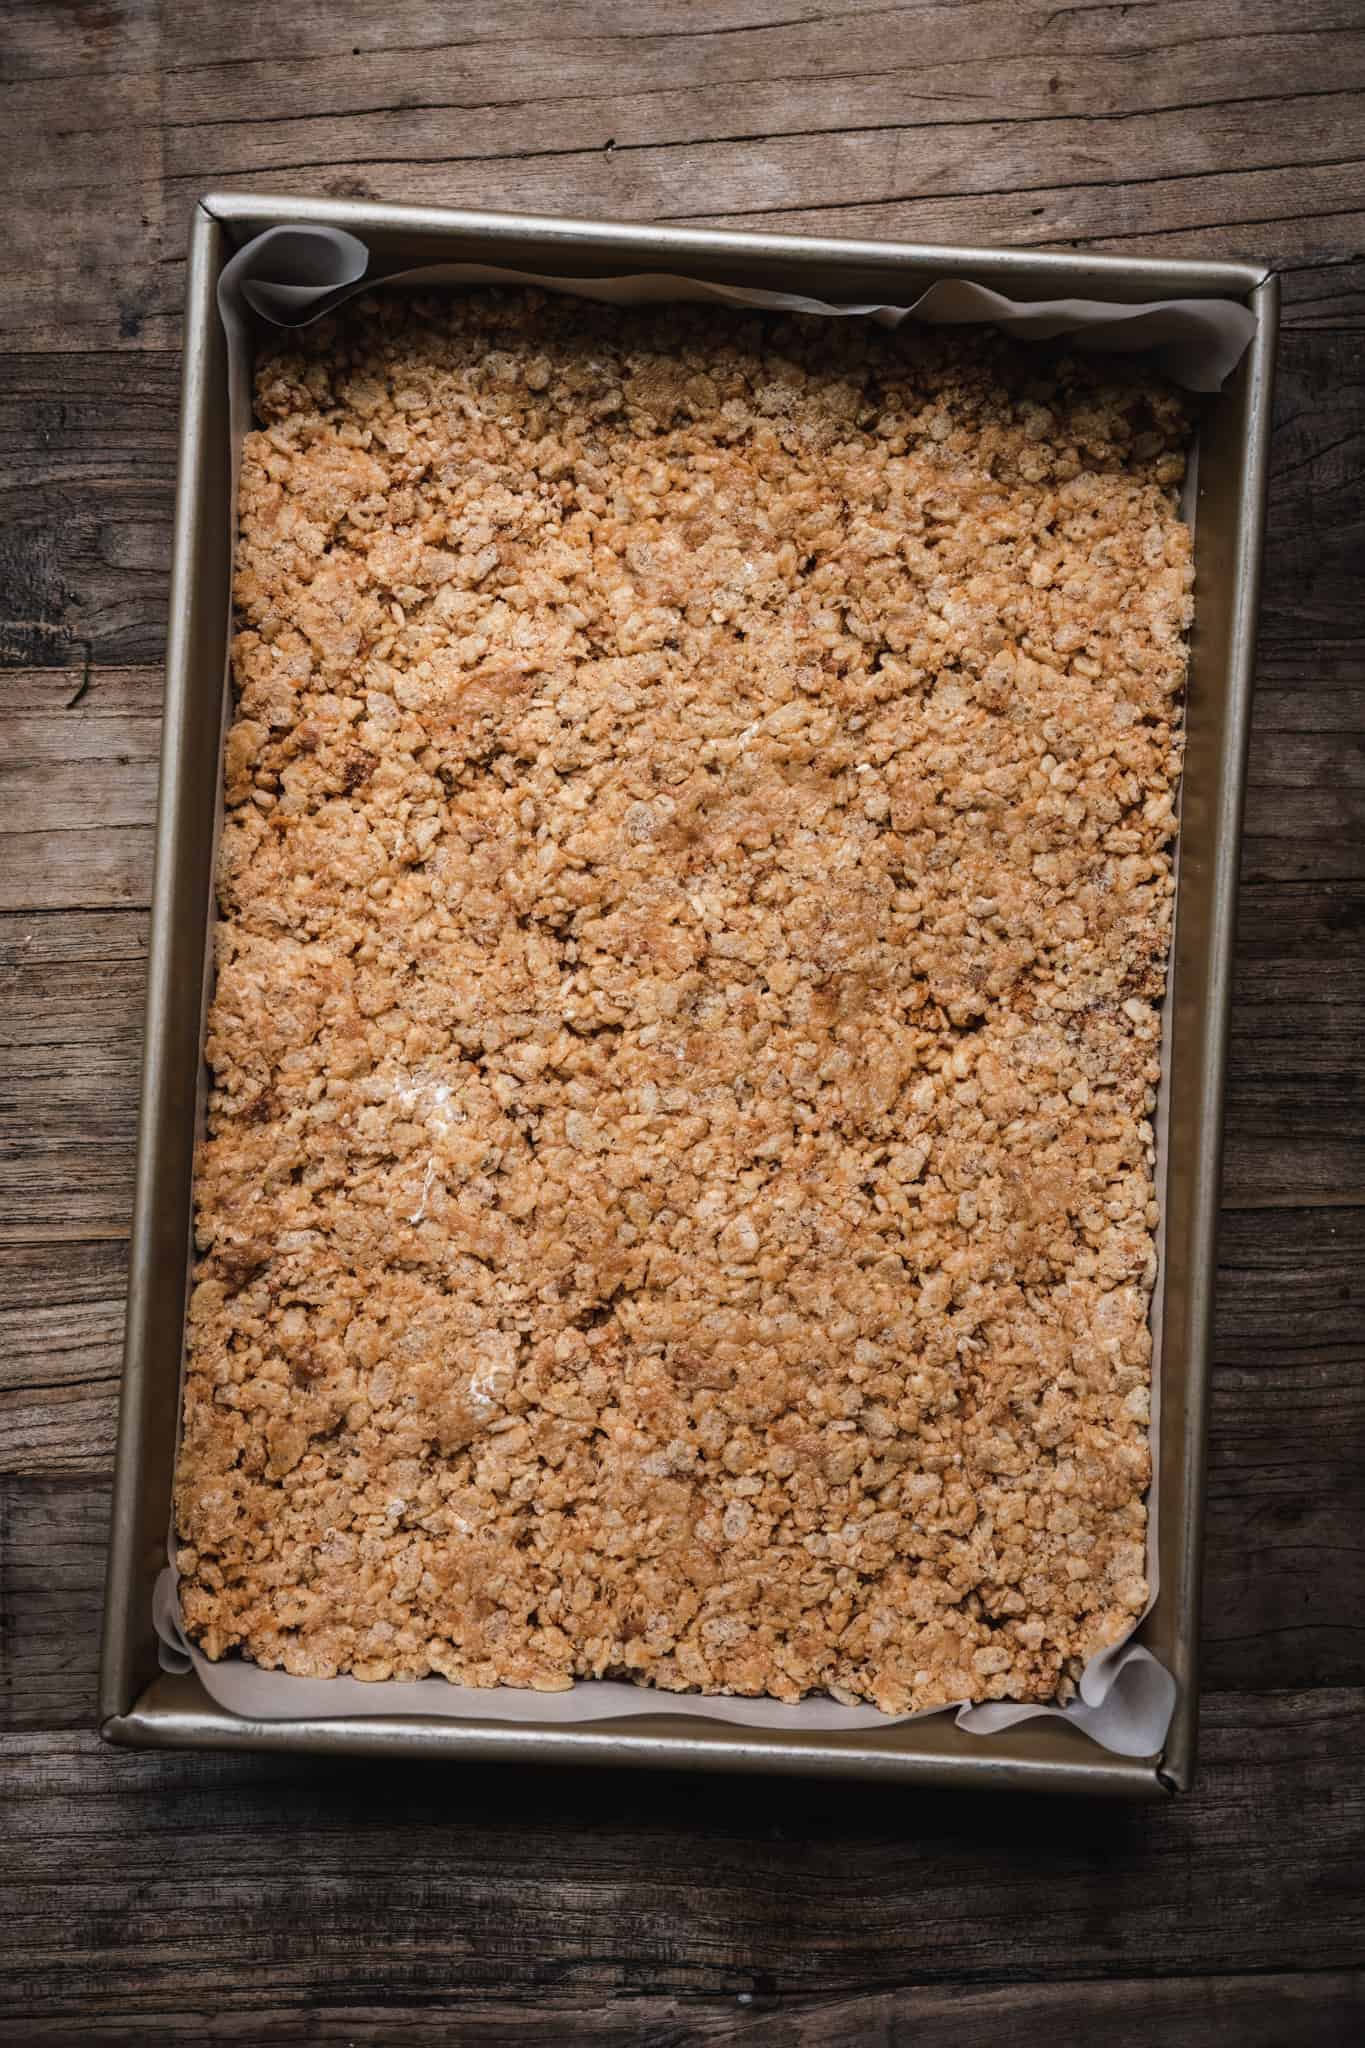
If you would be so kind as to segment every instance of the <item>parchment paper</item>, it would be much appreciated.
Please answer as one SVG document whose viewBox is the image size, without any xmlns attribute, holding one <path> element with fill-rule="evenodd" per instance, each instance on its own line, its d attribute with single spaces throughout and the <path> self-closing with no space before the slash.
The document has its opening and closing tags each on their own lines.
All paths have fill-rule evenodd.
<svg viewBox="0 0 1365 2048">
<path fill-rule="evenodd" d="M 1178 300 L 1131 306 L 1075 299 L 1024 304 L 958 278 L 936 281 L 909 306 L 831 304 L 794 295 L 658 274 L 582 280 L 474 264 L 449 264 L 371 276 L 368 249 L 342 230 L 283 226 L 266 231 L 238 251 L 221 272 L 217 294 L 229 350 L 234 495 L 241 440 L 251 423 L 252 314 L 282 327 L 306 325 L 373 285 L 529 284 L 546 291 L 620 304 L 701 301 L 830 317 L 863 317 L 892 329 L 908 318 L 927 324 L 993 324 L 1020 338 L 1074 337 L 1076 346 L 1099 351 L 1144 351 L 1171 380 L 1195 391 L 1215 391 L 1235 366 L 1255 331 L 1249 309 L 1229 300 Z M 171 1563 L 157 1581 L 153 1607 L 162 1666 L 174 1672 L 194 1668 L 210 1697 L 232 1712 L 265 1720 L 394 1714 L 553 1725 L 664 1714 L 779 1730 L 859 1731 L 921 1716 L 886 1716 L 873 1706 L 847 1707 L 823 1696 L 788 1705 L 774 1700 L 674 1694 L 616 1680 L 579 1681 L 565 1692 L 460 1687 L 436 1676 L 414 1681 L 313 1680 L 263 1669 L 241 1658 L 211 1662 L 186 1638 L 179 1613 L 172 1528 L 167 1541 Z M 1068 1720 L 1107 1751 L 1136 1758 L 1160 1752 L 1175 1704 L 1175 1680 L 1130 1633 L 1087 1663 L 1076 1697 L 1065 1706 L 998 1702 L 951 1707 L 959 1727 L 983 1738 L 1039 1714 Z M 1148 1496 L 1147 1567 L 1151 1605 L 1157 1578 L 1156 1478 L 1160 1380 L 1160 1288 L 1153 1296 L 1152 1481 Z M 1169 1014 L 1163 1018 L 1163 1073 L 1156 1118 L 1159 1270 L 1164 1252 Z M 1185 517 L 1193 515 L 1193 480 L 1187 486 Z"/>
</svg>

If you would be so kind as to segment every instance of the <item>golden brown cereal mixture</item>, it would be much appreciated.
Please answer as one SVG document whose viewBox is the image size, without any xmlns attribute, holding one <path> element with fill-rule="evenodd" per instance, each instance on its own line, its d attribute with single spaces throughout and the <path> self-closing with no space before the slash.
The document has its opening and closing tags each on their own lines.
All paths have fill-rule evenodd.
<svg viewBox="0 0 1365 2048">
<path fill-rule="evenodd" d="M 209 1127 L 197 1174 L 199 1242 L 178 1504 L 184 1618 L 204 1650 L 298 1673 L 560 1688 L 589 1674 L 792 1700 L 816 1688 L 899 1712 L 964 1699 L 1065 1697 L 1084 1658 L 1122 1634 L 1144 1605 L 1153 1133 L 1192 552 L 1175 504 L 1188 425 L 1178 399 L 1138 371 L 971 338 L 685 309 L 630 312 L 488 292 L 448 303 L 370 302 L 278 345 L 261 367 L 242 472 L 235 719 L 228 744 Z"/>
</svg>

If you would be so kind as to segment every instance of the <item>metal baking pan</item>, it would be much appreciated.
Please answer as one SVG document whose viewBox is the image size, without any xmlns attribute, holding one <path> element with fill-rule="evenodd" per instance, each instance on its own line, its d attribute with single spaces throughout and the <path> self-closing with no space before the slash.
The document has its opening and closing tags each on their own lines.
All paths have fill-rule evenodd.
<svg viewBox="0 0 1365 2048">
<path fill-rule="evenodd" d="M 102 1661 L 100 1720 L 106 1740 L 134 1747 L 231 1748 L 800 1773 L 961 1786 L 1035 1788 L 1155 1799 L 1190 1785 L 1195 1753 L 1205 1430 L 1232 937 L 1251 684 L 1278 288 L 1263 267 L 736 234 L 255 195 L 211 195 L 196 208 L 190 240 L 179 461 L 147 1012 L 125 1356 Z M 178 1387 L 191 1225 L 191 1179 L 229 605 L 231 530 L 227 358 L 214 292 L 221 267 L 242 242 L 283 221 L 345 227 L 366 240 L 377 272 L 458 259 L 579 276 L 664 270 L 841 300 L 905 302 L 938 276 L 964 277 L 1024 299 L 1075 296 L 1125 303 L 1172 296 L 1237 298 L 1252 310 L 1257 329 L 1242 362 L 1201 414 L 1195 613 L 1188 691 L 1178 911 L 1170 991 L 1170 1108 L 1158 1466 L 1159 1596 L 1138 1635 L 1176 1678 L 1178 1706 L 1163 1753 L 1134 1761 L 1104 1752 L 1070 1723 L 1037 1718 L 987 1739 L 959 1730 L 947 1715 L 853 1733 L 756 1730 L 651 1712 L 635 1719 L 556 1727 L 381 1715 L 283 1723 L 241 1719 L 215 1704 L 192 1675 L 160 1672 L 152 1623 L 152 1584 L 164 1563 L 177 1432 Z"/>
</svg>

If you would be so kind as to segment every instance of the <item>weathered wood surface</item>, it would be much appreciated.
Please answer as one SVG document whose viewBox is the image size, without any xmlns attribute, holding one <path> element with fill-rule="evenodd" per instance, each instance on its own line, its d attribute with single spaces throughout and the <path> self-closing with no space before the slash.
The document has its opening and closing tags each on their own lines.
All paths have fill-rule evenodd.
<svg viewBox="0 0 1365 2048">
<path fill-rule="evenodd" d="M 737 2043 L 754 2048 L 976 2041 L 1261 2044 L 1354 2042 L 1365 2029 L 1361 1744 L 1365 1742 L 1365 1107 L 1365 675 L 1359 577 L 1365 558 L 1365 17 L 1353 0 L 1134 0 L 1134 4 L 708 0 L 566 0 L 549 14 L 536 0 L 301 0 L 289 7 L 188 0 L 14 0 L 0 12 L 0 142 L 10 235 L 0 277 L 0 1760 L 6 1854 L 0 1861 L 0 2042 Z M 223 185 L 869 235 L 1270 258 L 1286 294 L 1238 946 L 1210 1457 L 1203 1776 L 1175 1809 L 1119 1813 L 773 1784 L 501 1771 L 426 1773 L 107 1752 L 91 1731 L 130 1200 L 171 512 L 184 232 L 197 194 Z"/>
<path fill-rule="evenodd" d="M 1218 2008 L 1210 1977 L 1230 1979 L 1223 2038 L 1254 2004 L 1246 1977 L 1307 1975 L 1290 1992 L 1278 1985 L 1279 2042 L 1324 2041 L 1317 1978 L 1343 2018 L 1360 1996 L 1338 1982 L 1359 1963 L 1358 1857 L 1365 1693 L 1326 1689 L 1209 1696 L 1201 1785 L 1174 1807 L 1122 1809 L 1013 1796 L 984 1799 L 850 1787 L 543 1771 L 442 1772 L 379 1763 L 345 1771 L 314 1761 L 107 1754 L 90 1732 L 16 1733 L 0 1740 L 13 1787 L 0 1895 L 10 1944 L 0 1994 L 10 2009 L 84 2026 L 86 2013 L 114 2008 L 131 2043 L 168 2015 L 211 2015 L 227 2040 L 270 2040 L 262 2016 L 345 2004 L 371 2007 L 371 2040 L 385 2039 L 379 2012 L 429 2004 L 427 2040 L 511 2041 L 537 2024 L 548 2041 L 918 2041 L 946 2038 L 953 1990 L 1002 2015 L 1006 2040 L 1046 2041 L 1048 2015 L 1101 2016 L 1102 1995 L 1068 1980 L 1103 1980 L 1109 2008 L 1135 2039 L 1149 2004 L 1184 1996 L 1163 2040 L 1195 2041 Z M 79 1935 L 79 1961 L 61 1942 L 54 1915 Z"/>
<path fill-rule="evenodd" d="M 1029 2048 L 1038 2040 L 1066 2044 L 1103 2040 L 1107 2048 L 1146 2048 L 1197 2039 L 1203 2048 L 1322 2048 L 1322 2043 L 1353 2042 L 1365 1981 L 1359 1971 L 1327 1971 L 1166 1979 L 1145 1977 L 986 1989 L 938 1986 L 791 2000 L 760 1990 L 714 1996 L 628 1991 L 599 2000 L 557 1991 L 432 1999 L 424 2008 L 395 2005 L 257 2008 L 247 2013 L 204 2016 L 197 2041 L 238 2048 L 422 2048 L 523 2048 L 528 2041 L 546 2039 L 575 2048 L 676 2048 L 684 2042 L 702 2048 L 942 2048 L 989 2042 L 993 2048 Z M 178 2024 L 175 2015 L 149 2014 L 134 2024 L 118 2019 L 42 2019 L 18 2036 L 0 2035 L 42 2048 L 138 2048 Z"/>
</svg>

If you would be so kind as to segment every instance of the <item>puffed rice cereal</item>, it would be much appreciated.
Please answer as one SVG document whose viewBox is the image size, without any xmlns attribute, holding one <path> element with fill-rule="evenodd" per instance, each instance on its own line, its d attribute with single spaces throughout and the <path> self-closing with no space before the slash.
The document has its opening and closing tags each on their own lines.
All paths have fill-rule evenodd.
<svg viewBox="0 0 1365 2048">
<path fill-rule="evenodd" d="M 196 1170 L 198 1244 L 177 1497 L 183 1618 L 202 1649 L 294 1673 L 554 1688 L 608 1674 L 675 1691 L 867 1700 L 894 1714 L 964 1700 L 1066 1698 L 1086 1658 L 1127 1631 L 1144 1606 L 1156 1095 L 1192 565 L 1176 502 L 1189 427 L 1178 396 L 1138 368 L 968 335 L 680 308 L 625 311 L 513 292 L 423 301 L 386 295 L 276 343 L 261 364 L 241 472 L 234 717 L 227 744 L 208 1127 Z"/>
</svg>

